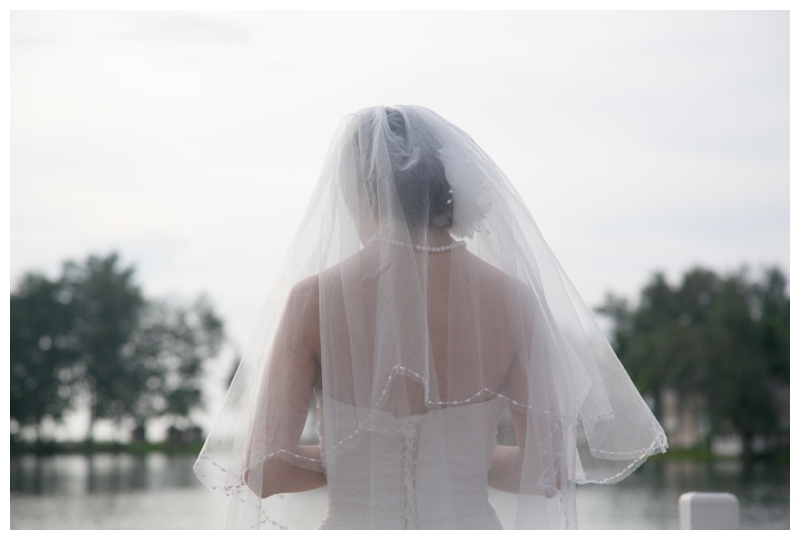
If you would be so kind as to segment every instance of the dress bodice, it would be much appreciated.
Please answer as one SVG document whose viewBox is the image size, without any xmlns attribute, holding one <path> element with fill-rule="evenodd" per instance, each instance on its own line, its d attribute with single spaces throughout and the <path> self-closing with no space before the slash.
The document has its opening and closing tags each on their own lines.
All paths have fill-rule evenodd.
<svg viewBox="0 0 800 540">
<path fill-rule="evenodd" d="M 494 510 L 488 503 L 487 476 L 496 442 L 497 426 L 503 402 L 497 398 L 490 401 L 429 411 L 425 414 L 397 418 L 386 412 L 359 408 L 329 399 L 324 403 L 323 422 L 329 508 L 324 528 L 358 529 L 367 528 L 400 529 L 493 529 L 502 528 Z M 355 434 L 343 440 L 338 434 Z"/>
</svg>

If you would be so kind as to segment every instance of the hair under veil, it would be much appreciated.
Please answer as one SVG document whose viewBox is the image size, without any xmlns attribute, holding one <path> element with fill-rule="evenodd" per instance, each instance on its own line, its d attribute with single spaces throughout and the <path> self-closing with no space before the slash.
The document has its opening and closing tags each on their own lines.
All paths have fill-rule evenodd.
<svg viewBox="0 0 800 540">
<path fill-rule="evenodd" d="M 228 526 L 238 528 L 311 526 L 336 528 L 575 528 L 575 484 L 616 482 L 633 472 L 649 455 L 667 450 L 666 435 L 637 391 L 595 321 L 543 239 L 528 209 L 502 172 L 467 134 L 431 111 L 417 106 L 368 107 L 346 118 L 336 132 L 316 188 L 218 417 L 194 469 L 207 486 L 232 496 Z M 319 448 L 299 444 L 313 394 L 319 407 Z M 511 439 L 497 445 L 498 423 L 502 416 L 513 424 Z M 325 484 L 325 490 L 285 495 Z M 317 512 L 319 523 L 308 522 Z"/>
</svg>

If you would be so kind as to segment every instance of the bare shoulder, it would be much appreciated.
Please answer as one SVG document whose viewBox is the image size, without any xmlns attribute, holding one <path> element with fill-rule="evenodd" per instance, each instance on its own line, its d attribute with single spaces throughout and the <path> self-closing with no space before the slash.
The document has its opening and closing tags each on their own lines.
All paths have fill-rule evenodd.
<svg viewBox="0 0 800 540">
<path fill-rule="evenodd" d="M 300 281 L 293 286 L 287 299 L 283 322 L 284 328 L 294 335 L 307 337 L 316 333 L 319 327 L 319 275 L 314 275 Z"/>
<path fill-rule="evenodd" d="M 322 271 L 321 273 L 312 275 L 296 283 L 291 289 L 287 303 L 288 309 L 296 310 L 301 309 L 318 318 L 319 314 L 320 288 L 325 288 L 326 291 L 335 293 L 341 289 L 343 272 L 361 260 L 360 253 Z"/>
<path fill-rule="evenodd" d="M 479 279 L 485 298 L 496 304 L 496 308 L 500 309 L 504 306 L 504 310 L 510 310 L 514 312 L 520 312 L 520 304 L 532 306 L 536 303 L 537 296 L 531 285 L 507 273 L 473 254 L 468 253 L 468 263 Z"/>
<path fill-rule="evenodd" d="M 467 261 L 480 278 L 485 285 L 493 289 L 507 288 L 521 283 L 498 268 L 480 258 L 472 253 L 466 252 Z"/>
<path fill-rule="evenodd" d="M 300 281 L 292 287 L 289 297 L 289 303 L 300 301 L 306 301 L 315 299 L 318 299 L 319 293 L 320 274 L 315 274 Z"/>
</svg>

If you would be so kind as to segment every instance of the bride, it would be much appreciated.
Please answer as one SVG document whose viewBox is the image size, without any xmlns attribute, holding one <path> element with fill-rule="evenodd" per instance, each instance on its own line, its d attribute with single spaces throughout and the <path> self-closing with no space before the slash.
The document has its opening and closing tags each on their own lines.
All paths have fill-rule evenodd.
<svg viewBox="0 0 800 540">
<path fill-rule="evenodd" d="M 575 484 L 616 482 L 628 475 L 650 455 L 667 450 L 666 436 L 625 372 L 596 323 L 544 241 L 529 212 L 502 172 L 467 134 L 429 110 L 415 106 L 366 108 L 346 118 L 336 133 L 316 189 L 214 427 L 194 468 L 205 485 L 231 494 L 230 527 L 285 527 L 298 509 L 285 494 L 327 487 L 327 513 L 322 528 L 576 528 Z M 299 444 L 313 395 L 318 406 L 320 445 Z M 497 444 L 500 416 L 512 419 L 514 444 Z"/>
</svg>

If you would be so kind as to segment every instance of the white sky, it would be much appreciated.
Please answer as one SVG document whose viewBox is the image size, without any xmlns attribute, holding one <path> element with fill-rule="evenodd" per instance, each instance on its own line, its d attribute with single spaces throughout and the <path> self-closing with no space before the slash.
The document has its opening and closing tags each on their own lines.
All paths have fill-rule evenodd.
<svg viewBox="0 0 800 540">
<path fill-rule="evenodd" d="M 116 250 L 132 265 L 147 295 L 186 298 L 206 292 L 226 322 L 232 343 L 244 347 L 317 178 L 329 140 L 343 115 L 369 105 L 404 103 L 423 104 L 467 131 L 498 163 L 525 200 L 560 262 L 589 306 L 599 305 L 608 290 L 633 300 L 653 271 L 662 270 L 674 281 L 695 264 L 726 273 L 748 263 L 756 277 L 767 264 L 789 270 L 789 13 L 780 12 L 27 12 L 11 12 L 11 155 L 10 286 L 31 269 L 56 275 L 63 261 Z M 212 373 L 226 374 L 232 358 L 224 356 Z"/>
</svg>

